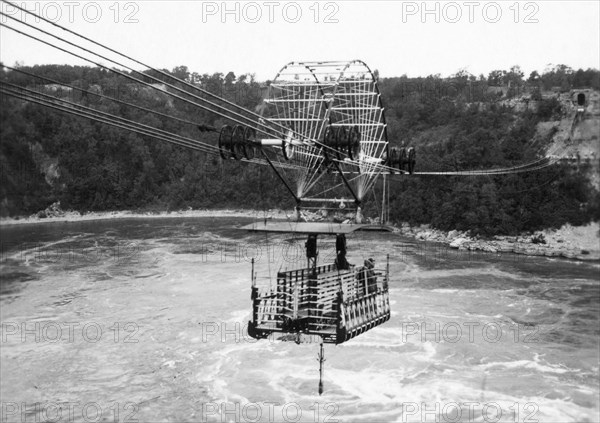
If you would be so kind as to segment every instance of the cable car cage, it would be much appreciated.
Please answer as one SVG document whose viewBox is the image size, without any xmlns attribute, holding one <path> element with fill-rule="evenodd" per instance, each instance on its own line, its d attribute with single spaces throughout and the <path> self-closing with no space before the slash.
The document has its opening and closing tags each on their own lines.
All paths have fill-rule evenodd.
<svg viewBox="0 0 600 423">
<path fill-rule="evenodd" d="M 288 271 L 277 272 L 277 282 L 274 287 L 258 286 L 253 265 L 251 294 L 252 306 L 252 319 L 248 324 L 248 334 L 255 339 L 263 339 L 275 334 L 293 334 L 299 343 L 302 335 L 317 336 L 325 343 L 340 344 L 390 320 L 389 287 L 389 257 L 385 267 L 364 266 L 358 267 L 345 261 L 346 247 L 345 235 L 360 229 L 368 225 L 353 225 L 306 223 L 295 223 L 291 231 L 308 235 L 306 243 L 307 267 Z M 337 256 L 335 263 L 318 265 L 317 260 L 318 254 L 317 241 L 318 235 L 336 235 L 336 244 Z M 241 228 L 253 231 L 280 232 L 290 232 L 290 224 L 270 223 L 265 225 L 255 224 Z"/>
</svg>

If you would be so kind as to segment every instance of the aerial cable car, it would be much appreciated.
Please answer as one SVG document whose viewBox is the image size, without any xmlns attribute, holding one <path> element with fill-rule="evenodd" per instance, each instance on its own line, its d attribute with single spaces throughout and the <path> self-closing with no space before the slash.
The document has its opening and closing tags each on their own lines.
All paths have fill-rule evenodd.
<svg viewBox="0 0 600 423">
<path fill-rule="evenodd" d="M 323 388 L 322 376 L 324 357 L 323 343 L 342 344 L 390 320 L 389 287 L 389 261 L 368 259 L 361 265 L 352 264 L 346 259 L 348 247 L 346 236 L 360 230 L 372 230 L 374 226 L 362 224 L 361 208 L 363 200 L 384 170 L 389 154 L 385 116 L 376 78 L 362 61 L 344 62 L 292 62 L 284 67 L 270 85 L 269 95 L 262 110 L 263 122 L 282 128 L 280 139 L 257 139 L 255 132 L 250 138 L 242 128 L 226 126 L 220 132 L 219 149 L 223 159 L 239 159 L 256 153 L 264 156 L 296 201 L 296 222 L 260 222 L 241 228 L 250 231 L 272 233 L 289 233 L 305 236 L 304 252 L 307 265 L 288 270 L 278 269 L 275 284 L 259 284 L 252 262 L 251 287 L 252 315 L 248 325 L 248 334 L 257 340 L 279 335 L 284 339 L 294 338 L 298 343 L 305 337 L 319 337 L 321 341 L 319 394 Z M 356 214 L 353 224 L 301 222 L 301 209 L 308 203 L 333 204 L 342 207 L 353 203 Z M 339 176 L 350 198 L 326 197 L 315 193 L 317 185 Z M 319 261 L 319 238 L 335 236 L 335 259 L 330 262 Z M 289 166 L 275 166 L 273 161 L 278 161 Z M 386 230 L 390 228 L 378 226 L 374 229 Z M 274 150 L 280 149 L 280 154 L 273 154 Z"/>
</svg>

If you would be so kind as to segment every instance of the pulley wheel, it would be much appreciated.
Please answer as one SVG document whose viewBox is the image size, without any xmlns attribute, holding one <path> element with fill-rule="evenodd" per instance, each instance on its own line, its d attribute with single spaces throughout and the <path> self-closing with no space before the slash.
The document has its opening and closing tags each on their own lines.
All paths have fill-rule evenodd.
<svg viewBox="0 0 600 423">
<path fill-rule="evenodd" d="M 360 142 L 360 132 L 358 126 L 354 126 L 349 130 L 348 141 L 348 155 L 351 160 L 358 160 L 360 153 L 361 149 Z"/>
<path fill-rule="evenodd" d="M 245 155 L 246 159 L 251 160 L 255 158 L 257 145 L 256 134 L 256 130 L 250 127 L 246 127 L 244 131 L 244 147 Z"/>
<path fill-rule="evenodd" d="M 338 160 L 343 160 L 346 153 L 348 149 L 349 141 L 349 133 L 346 127 L 341 126 L 336 128 L 336 140 L 337 138 L 336 146 L 337 156 Z"/>
<path fill-rule="evenodd" d="M 399 150 L 399 155 L 398 166 L 399 170 L 404 170 L 404 166 L 407 162 L 407 156 L 406 149 L 405 147 L 401 147 Z"/>
<path fill-rule="evenodd" d="M 408 150 L 408 170 L 410 174 L 413 174 L 416 163 L 416 151 L 414 147 L 410 147 Z"/>
<path fill-rule="evenodd" d="M 244 141 L 244 127 L 240 125 L 236 125 L 233 130 L 232 137 L 231 136 L 232 141 L 230 146 L 232 157 L 236 160 L 241 160 L 245 156 Z"/>
<path fill-rule="evenodd" d="M 221 130 L 220 133 L 218 144 L 220 155 L 223 160 L 227 160 L 231 158 L 230 149 L 232 134 L 233 130 L 231 126 L 227 125 L 224 125 Z"/>
<path fill-rule="evenodd" d="M 329 147 L 334 148 L 338 147 L 337 146 L 337 141 L 336 137 L 335 128 L 330 126 L 329 125 L 326 129 L 324 137 L 324 144 Z"/>
</svg>

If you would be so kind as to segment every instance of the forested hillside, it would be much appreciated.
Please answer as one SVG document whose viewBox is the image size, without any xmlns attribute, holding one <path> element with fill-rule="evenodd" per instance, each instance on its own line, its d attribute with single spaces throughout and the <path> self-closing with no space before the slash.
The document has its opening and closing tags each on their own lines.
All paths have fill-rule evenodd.
<svg viewBox="0 0 600 423">
<path fill-rule="evenodd" d="M 239 207 L 260 209 L 293 207 L 293 203 L 273 173 L 266 167 L 221 160 L 116 128 L 48 109 L 3 95 L 0 104 L 0 163 L 1 167 L 0 210 L 3 216 L 30 215 L 59 200 L 62 207 L 83 212 L 109 210 L 173 210 L 195 208 Z M 518 67 L 477 77 L 461 72 L 448 78 L 433 75 L 426 78 L 381 78 L 380 83 L 391 144 L 415 145 L 418 153 L 417 170 L 447 171 L 505 167 L 534 161 L 551 141 L 552 134 L 538 134 L 537 127 L 540 122 L 559 119 L 566 112 L 555 94 L 577 88 L 600 90 L 600 73 L 596 70 L 573 70 L 560 64 L 539 76 L 535 71 L 526 79 Z M 599 217 L 600 195 L 591 186 L 586 172 L 568 162 L 529 173 L 481 177 L 395 176 L 391 183 L 391 220 L 430 224 L 441 229 L 469 230 L 485 235 L 506 234 L 557 226 L 567 223 L 580 224 Z M 217 145 L 217 135 L 152 113 L 113 102 L 101 96 L 109 96 L 166 114 L 219 127 L 227 122 L 178 100 L 100 68 L 49 65 L 17 68 L 23 71 L 59 82 L 55 83 L 13 70 L 3 70 L 0 74 L 2 81 L 30 87 L 159 128 Z M 172 74 L 252 109 L 259 105 L 267 84 L 255 81 L 252 75 L 216 74 L 197 74 L 182 66 L 171 70 Z M 367 215 L 376 215 L 382 191 L 379 185 L 367 200 Z M 82 93 L 64 85 L 79 87 L 90 92 Z"/>
</svg>

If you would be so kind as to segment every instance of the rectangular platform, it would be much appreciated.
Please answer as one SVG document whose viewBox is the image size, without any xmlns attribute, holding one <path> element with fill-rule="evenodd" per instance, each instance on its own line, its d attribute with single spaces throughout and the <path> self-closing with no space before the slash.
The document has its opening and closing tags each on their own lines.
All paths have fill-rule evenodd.
<svg viewBox="0 0 600 423">
<path fill-rule="evenodd" d="M 332 235 L 341 234 L 349 234 L 358 231 L 376 231 L 393 232 L 393 227 L 383 225 L 361 224 L 345 224 L 329 222 L 274 222 L 270 221 L 266 222 L 256 222 L 242 227 L 239 229 L 257 232 L 291 233 L 310 234 L 328 234 Z"/>
</svg>

